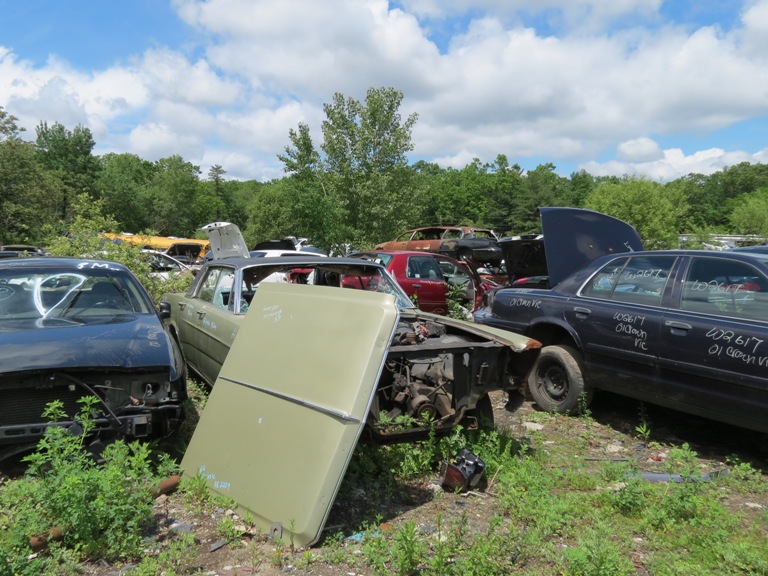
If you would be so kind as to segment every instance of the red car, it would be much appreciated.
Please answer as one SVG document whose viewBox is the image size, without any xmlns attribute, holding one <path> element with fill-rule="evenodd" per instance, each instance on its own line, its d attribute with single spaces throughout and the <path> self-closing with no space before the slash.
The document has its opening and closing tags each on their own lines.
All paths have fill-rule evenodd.
<svg viewBox="0 0 768 576">
<path fill-rule="evenodd" d="M 481 279 L 475 271 L 463 263 L 451 257 L 433 253 L 412 251 L 371 251 L 352 254 L 351 257 L 374 261 L 383 265 L 422 311 L 440 314 L 447 314 L 448 308 L 446 297 L 448 284 L 461 287 L 463 291 L 463 299 L 470 310 L 475 310 L 480 305 L 482 293 L 496 286 L 492 283 Z"/>
</svg>

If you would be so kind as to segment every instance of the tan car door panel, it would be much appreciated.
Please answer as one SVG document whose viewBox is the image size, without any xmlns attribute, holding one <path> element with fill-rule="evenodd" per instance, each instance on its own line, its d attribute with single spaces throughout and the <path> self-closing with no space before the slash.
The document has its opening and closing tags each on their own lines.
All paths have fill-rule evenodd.
<svg viewBox="0 0 768 576">
<path fill-rule="evenodd" d="M 306 546 L 317 541 L 365 422 L 399 314 L 392 296 L 375 292 L 298 285 L 261 283 L 229 353 L 182 462 L 185 475 L 203 474 L 212 490 L 232 498 L 251 515 L 257 527 L 285 539 L 289 536 L 296 546 Z"/>
</svg>

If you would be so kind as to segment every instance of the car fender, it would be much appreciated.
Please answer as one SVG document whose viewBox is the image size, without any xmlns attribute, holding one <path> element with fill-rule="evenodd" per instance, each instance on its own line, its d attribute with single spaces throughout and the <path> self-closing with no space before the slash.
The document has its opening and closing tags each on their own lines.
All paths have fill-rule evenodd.
<svg viewBox="0 0 768 576">
<path fill-rule="evenodd" d="M 572 341 L 574 346 L 580 351 L 583 351 L 583 345 L 580 337 L 570 324 L 565 320 L 556 316 L 542 316 L 533 319 L 524 334 L 539 341 L 545 346 L 563 342 L 566 336 Z"/>
</svg>

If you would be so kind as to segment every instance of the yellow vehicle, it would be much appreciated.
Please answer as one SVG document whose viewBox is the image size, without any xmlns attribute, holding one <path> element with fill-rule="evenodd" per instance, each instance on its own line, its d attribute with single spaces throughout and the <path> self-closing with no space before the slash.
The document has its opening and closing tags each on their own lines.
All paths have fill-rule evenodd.
<svg viewBox="0 0 768 576">
<path fill-rule="evenodd" d="M 209 240 L 144 235 L 140 234 L 124 233 L 119 234 L 111 233 L 104 233 L 104 236 L 113 241 L 122 241 L 135 245 L 160 251 L 180 261 L 185 264 L 191 264 L 200 263 L 203 259 L 205 255 L 210 249 L 210 244 Z"/>
</svg>

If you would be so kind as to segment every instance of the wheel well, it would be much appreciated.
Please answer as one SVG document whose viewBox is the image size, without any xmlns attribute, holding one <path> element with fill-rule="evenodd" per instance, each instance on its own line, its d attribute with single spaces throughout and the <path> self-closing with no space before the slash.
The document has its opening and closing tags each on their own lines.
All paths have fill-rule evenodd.
<svg viewBox="0 0 768 576">
<path fill-rule="evenodd" d="M 571 335 L 562 327 L 552 324 L 542 324 L 532 327 L 528 335 L 542 343 L 543 346 L 554 345 L 567 345 L 580 350 L 580 346 L 575 341 Z"/>
</svg>

